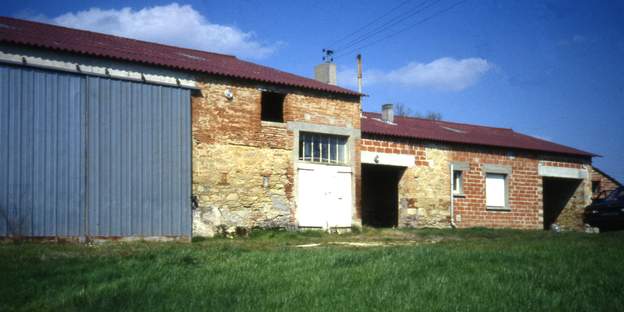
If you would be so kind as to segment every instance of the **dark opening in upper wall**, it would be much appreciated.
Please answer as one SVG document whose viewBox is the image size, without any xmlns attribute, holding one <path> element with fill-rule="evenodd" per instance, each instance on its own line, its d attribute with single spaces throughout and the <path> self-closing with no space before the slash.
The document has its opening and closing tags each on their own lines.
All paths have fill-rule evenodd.
<svg viewBox="0 0 624 312">
<path fill-rule="evenodd" d="M 263 90 L 261 100 L 261 120 L 264 121 L 280 122 L 284 122 L 283 113 L 283 106 L 285 94 L 278 93 L 266 91 Z"/>
</svg>

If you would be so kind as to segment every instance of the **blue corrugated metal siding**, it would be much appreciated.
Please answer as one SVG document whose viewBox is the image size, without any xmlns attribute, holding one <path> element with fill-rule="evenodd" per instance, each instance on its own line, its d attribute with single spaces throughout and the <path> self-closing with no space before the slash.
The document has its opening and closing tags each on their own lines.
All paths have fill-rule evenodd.
<svg viewBox="0 0 624 312">
<path fill-rule="evenodd" d="M 190 95 L 189 90 L 92 77 L 87 80 L 88 90 L 88 175 L 89 234 L 95 236 L 190 236 L 191 228 L 190 177 Z"/>
<path fill-rule="evenodd" d="M 188 90 L 147 84 L 0 65 L 0 165 L 0 235 L 45 236 L 185 236 L 191 236 L 190 95 Z"/>
<path fill-rule="evenodd" d="M 84 186 L 82 179 L 84 172 L 84 164 L 81 151 L 81 118 L 85 79 L 79 76 L 16 67 L 0 66 L 0 169 L 0 236 L 79 236 L 83 234 L 84 226 L 83 210 Z"/>
</svg>

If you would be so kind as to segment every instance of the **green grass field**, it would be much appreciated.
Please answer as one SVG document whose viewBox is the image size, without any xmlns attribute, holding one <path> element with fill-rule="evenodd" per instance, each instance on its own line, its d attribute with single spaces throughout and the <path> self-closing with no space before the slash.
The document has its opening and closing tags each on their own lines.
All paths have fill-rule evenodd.
<svg viewBox="0 0 624 312">
<path fill-rule="evenodd" d="M 0 311 L 27 310 L 91 310 L 114 311 L 122 310 L 283 311 L 315 310 L 336 311 L 414 310 L 505 311 L 565 310 L 570 311 L 624 311 L 624 231 L 593 235 L 578 233 L 553 234 L 548 232 L 474 229 L 468 230 L 369 230 L 360 233 L 333 235 L 316 232 L 297 233 L 268 231 L 255 232 L 248 238 L 198 240 L 192 243 L 110 243 L 95 245 L 12 243 L 0 244 Z M 296 246 L 318 244 L 307 247 Z"/>
</svg>

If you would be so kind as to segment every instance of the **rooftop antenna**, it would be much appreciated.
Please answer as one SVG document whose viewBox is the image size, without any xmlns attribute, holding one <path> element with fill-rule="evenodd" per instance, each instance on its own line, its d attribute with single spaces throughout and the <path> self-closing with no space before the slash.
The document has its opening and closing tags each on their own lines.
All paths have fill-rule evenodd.
<svg viewBox="0 0 624 312">
<path fill-rule="evenodd" d="M 334 51 L 330 49 L 322 49 L 323 54 L 323 58 L 322 58 L 325 63 L 332 63 L 333 61 L 333 59 Z"/>
</svg>

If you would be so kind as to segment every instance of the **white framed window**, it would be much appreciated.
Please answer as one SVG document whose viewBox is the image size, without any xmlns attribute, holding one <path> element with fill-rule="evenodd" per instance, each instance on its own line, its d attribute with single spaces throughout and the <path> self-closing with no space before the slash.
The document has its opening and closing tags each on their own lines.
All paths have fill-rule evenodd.
<svg viewBox="0 0 624 312">
<path fill-rule="evenodd" d="M 334 164 L 347 164 L 349 160 L 348 157 L 348 137 L 342 136 L 323 134 L 304 132 L 300 132 L 299 139 L 299 160 L 319 163 Z"/>
<path fill-rule="evenodd" d="M 507 183 L 507 174 L 497 173 L 486 173 L 485 189 L 486 197 L 486 203 L 487 209 L 500 210 L 508 210 L 509 208 L 507 205 L 508 188 Z"/>
<path fill-rule="evenodd" d="M 453 195 L 462 195 L 464 194 L 463 189 L 463 171 L 461 170 L 454 170 L 453 173 Z"/>
</svg>

